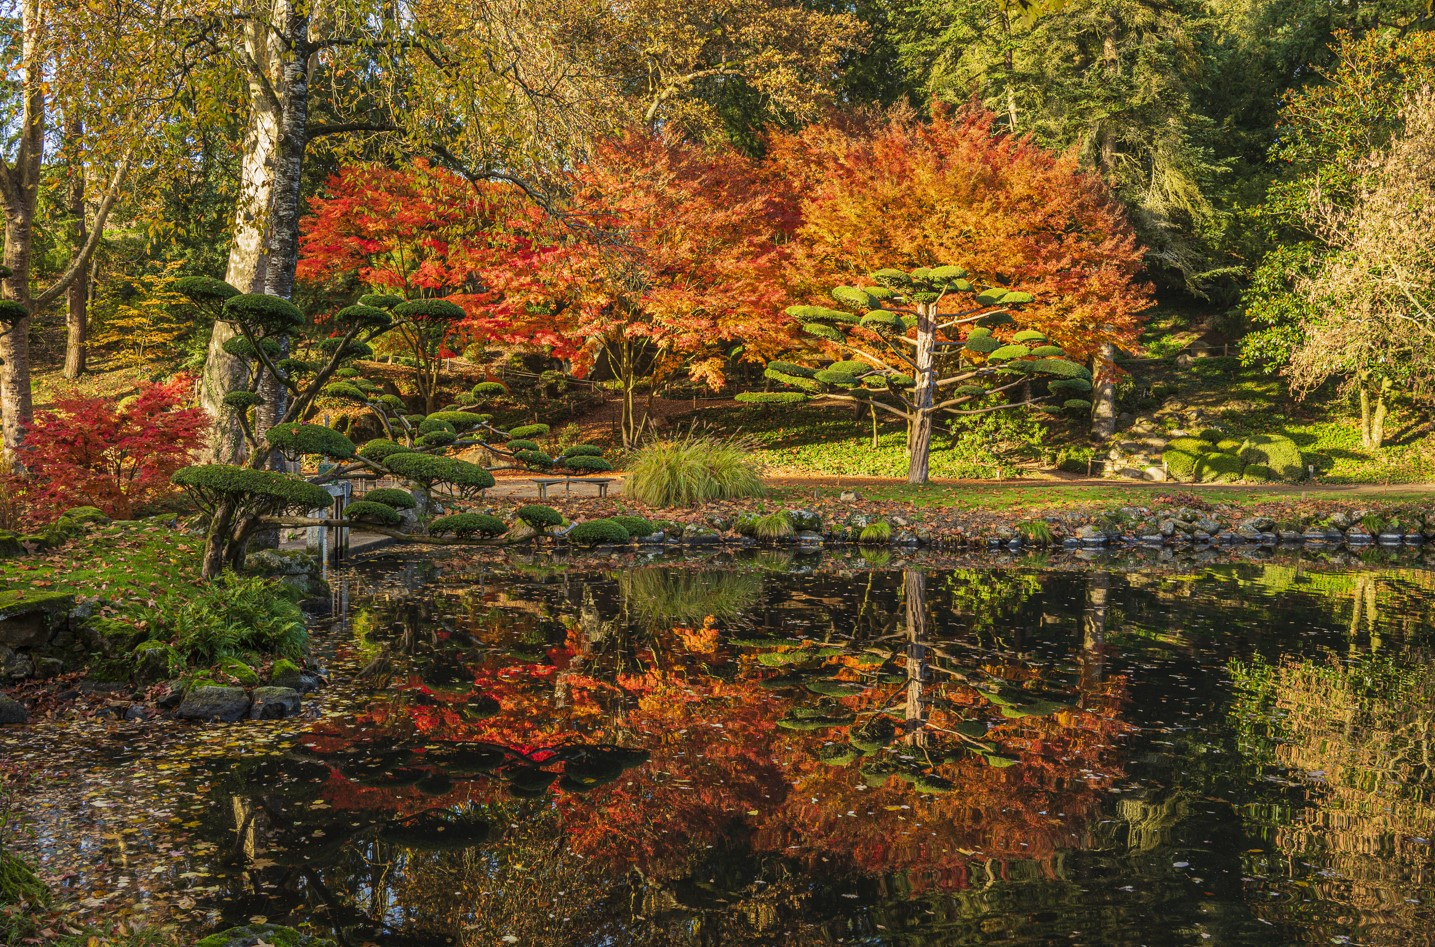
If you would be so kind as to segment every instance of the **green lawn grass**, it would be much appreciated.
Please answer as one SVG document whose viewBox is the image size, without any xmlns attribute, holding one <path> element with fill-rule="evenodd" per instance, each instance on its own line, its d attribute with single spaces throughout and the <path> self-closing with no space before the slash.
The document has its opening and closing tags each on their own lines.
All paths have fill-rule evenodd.
<svg viewBox="0 0 1435 947">
<path fill-rule="evenodd" d="M 118 605 L 152 600 L 164 592 L 187 585 L 192 586 L 199 582 L 203 540 L 177 531 L 160 520 L 120 521 L 92 529 L 89 533 L 47 553 L 0 560 L 0 588 L 18 597 L 28 591 L 62 592 L 80 597 L 96 596 Z"/>
</svg>

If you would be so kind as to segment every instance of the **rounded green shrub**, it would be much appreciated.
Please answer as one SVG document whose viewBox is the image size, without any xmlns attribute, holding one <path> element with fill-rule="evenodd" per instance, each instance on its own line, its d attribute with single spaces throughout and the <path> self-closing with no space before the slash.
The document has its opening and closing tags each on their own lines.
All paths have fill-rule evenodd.
<svg viewBox="0 0 1435 947">
<path fill-rule="evenodd" d="M 627 543 L 631 537 L 622 525 L 612 519 L 599 519 L 577 523 L 567 534 L 567 538 L 576 545 L 618 544 Z"/>
<path fill-rule="evenodd" d="M 290 509 L 307 510 L 328 508 L 333 500 L 330 494 L 322 487 L 295 476 L 267 470 L 254 470 L 231 465 L 213 464 L 182 468 L 171 477 L 171 482 L 185 490 L 204 508 L 211 509 L 220 499 L 232 498 L 260 511 L 277 512 Z"/>
<path fill-rule="evenodd" d="M 453 444 L 458 438 L 452 431 L 435 430 L 420 435 L 415 442 L 420 448 L 436 448 L 443 447 Z"/>
<path fill-rule="evenodd" d="M 1283 435 L 1251 435 L 1238 448 L 1239 456 L 1248 464 L 1255 464 L 1267 467 L 1275 473 L 1277 479 L 1291 482 L 1302 480 L 1306 473 L 1304 461 L 1298 446 L 1291 438 Z"/>
<path fill-rule="evenodd" d="M 816 370 L 812 368 L 783 360 L 774 360 L 768 364 L 768 368 L 787 375 L 810 378 L 815 376 Z"/>
<path fill-rule="evenodd" d="M 473 513 L 458 513 L 437 518 L 429 524 L 429 532 L 435 535 L 443 535 L 450 534 L 460 538 L 465 538 L 476 535 L 487 537 L 494 537 L 502 535 L 508 531 L 508 525 L 502 520 L 489 514 Z"/>
<path fill-rule="evenodd" d="M 336 320 L 341 323 L 351 326 L 360 326 L 372 328 L 385 328 L 391 324 L 392 318 L 388 311 L 380 308 L 359 304 L 346 307 L 337 311 Z"/>
<path fill-rule="evenodd" d="M 1048 342 L 1048 337 L 1040 331 L 1032 329 L 1025 329 L 1014 334 L 1012 338 L 1013 342 L 1025 344 L 1036 343 L 1044 343 Z"/>
<path fill-rule="evenodd" d="M 1214 482 L 1223 483 L 1240 481 L 1244 466 L 1240 458 L 1235 455 L 1217 452 L 1204 455 L 1196 463 L 1194 474 L 1197 482 Z"/>
<path fill-rule="evenodd" d="M 803 403 L 809 400 L 809 396 L 802 392 L 740 392 L 734 396 L 734 400 L 742 404 L 771 405 L 791 405 Z"/>
<path fill-rule="evenodd" d="M 459 410 L 446 410 L 430 414 L 427 418 L 425 423 L 432 421 L 440 421 L 449 425 L 457 432 L 469 430 L 478 426 L 486 420 L 486 416 L 471 412 Z"/>
<path fill-rule="evenodd" d="M 260 358 L 258 353 L 261 349 L 264 354 L 272 358 L 277 357 L 282 352 L 277 341 L 271 338 L 260 339 L 257 346 L 244 336 L 237 335 L 222 342 L 221 348 L 228 354 L 237 358 L 249 361 L 256 361 Z"/>
<path fill-rule="evenodd" d="M 291 378 L 306 375 L 311 375 L 317 372 L 320 367 L 313 362 L 292 357 L 282 359 L 276 363 L 276 367 L 287 376 Z M 356 370 L 350 369 L 348 370 L 357 374 Z"/>
<path fill-rule="evenodd" d="M 265 433 L 265 439 L 271 447 L 292 458 L 306 454 L 321 455 L 337 459 L 349 459 L 356 455 L 356 447 L 349 438 L 334 429 L 318 425 L 295 422 L 289 422 L 274 426 Z"/>
<path fill-rule="evenodd" d="M 223 280 L 210 277 L 193 275 L 181 277 L 173 283 L 173 289 L 198 304 L 205 305 L 221 304 L 225 301 L 239 294 L 239 290 Z"/>
<path fill-rule="evenodd" d="M 322 394 L 327 397 L 360 403 L 366 403 L 369 399 L 368 394 L 352 382 L 344 381 L 337 381 L 324 387 Z"/>
<path fill-rule="evenodd" d="M 1273 469 L 1266 465 L 1258 463 L 1251 463 L 1246 465 L 1242 473 L 1242 480 L 1247 482 L 1260 483 L 1277 482 L 1281 479 Z"/>
<path fill-rule="evenodd" d="M 641 538 L 651 535 L 657 531 L 653 523 L 644 517 L 633 515 L 614 515 L 608 519 L 623 527 L 631 538 Z"/>
<path fill-rule="evenodd" d="M 381 488 L 372 490 L 365 494 L 362 499 L 364 501 L 378 503 L 397 509 L 412 509 L 416 507 L 417 501 L 411 493 L 395 488 Z"/>
<path fill-rule="evenodd" d="M 1002 342 L 985 329 L 985 334 L 979 336 L 976 332 L 984 330 L 974 330 L 964 343 L 964 348 L 968 351 L 976 353 L 989 355 L 1004 347 Z"/>
<path fill-rule="evenodd" d="M 224 301 L 222 309 L 223 318 L 227 321 L 244 325 L 252 331 L 257 330 L 267 333 L 283 333 L 303 325 L 305 321 L 302 311 L 291 302 L 280 297 L 266 294 L 242 293 L 230 297 Z"/>
<path fill-rule="evenodd" d="M 540 450 L 525 449 L 513 452 L 513 458 L 526 466 L 540 468 L 547 468 L 552 466 L 554 462 L 551 456 Z"/>
<path fill-rule="evenodd" d="M 397 295 L 376 293 L 362 295 L 358 301 L 359 305 L 377 308 L 384 310 L 390 310 L 404 301 L 402 297 Z"/>
<path fill-rule="evenodd" d="M 475 384 L 469 392 L 476 398 L 500 397 L 507 394 L 507 389 L 503 384 L 496 382 L 486 381 Z"/>
<path fill-rule="evenodd" d="M 549 506 L 538 504 L 529 504 L 519 508 L 515 514 L 518 519 L 534 529 L 540 531 L 561 525 L 565 519 L 559 511 Z"/>
<path fill-rule="evenodd" d="M 392 311 L 394 316 L 409 321 L 438 322 L 456 322 L 462 320 L 465 316 L 464 310 L 451 301 L 439 299 L 421 299 L 407 301 L 394 306 Z"/>
<path fill-rule="evenodd" d="M 811 336 L 839 343 L 845 339 L 841 331 L 828 325 L 818 322 L 813 322 L 802 325 L 802 331 Z"/>
<path fill-rule="evenodd" d="M 597 445 L 587 444 L 576 444 L 565 447 L 561 453 L 562 457 L 567 458 L 581 456 L 600 457 L 603 453 L 603 449 Z"/>
<path fill-rule="evenodd" d="M 412 449 L 385 438 L 377 438 L 367 442 L 357 450 L 358 456 L 375 463 L 382 463 L 387 458 L 393 455 L 403 453 L 413 453 Z"/>
<path fill-rule="evenodd" d="M 430 415 L 420 422 L 418 426 L 419 432 L 425 434 L 440 431 L 456 435 L 457 431 L 454 425 L 440 418 Z"/>
<path fill-rule="evenodd" d="M 1242 442 L 1232 438 L 1223 438 L 1215 443 L 1216 451 L 1223 453 L 1227 453 L 1235 455 L 1241 448 Z"/>
<path fill-rule="evenodd" d="M 541 423 L 533 423 L 535 424 L 522 425 L 512 428 L 508 433 L 510 438 L 527 439 L 547 435 L 550 431 L 549 425 Z"/>
<path fill-rule="evenodd" d="M 1060 358 L 1065 356 L 1065 352 L 1061 347 L 1053 345 L 1040 345 L 1033 348 L 1030 353 L 1032 357 L 1041 358 L 1053 357 Z"/>
<path fill-rule="evenodd" d="M 223 402 L 226 407 L 236 411 L 246 411 L 250 408 L 264 403 L 264 399 L 256 393 L 243 390 L 228 392 L 223 398 Z"/>
<path fill-rule="evenodd" d="M 1030 348 L 1020 344 L 1007 344 L 996 349 L 988 355 L 990 361 L 1005 361 L 1030 356 Z"/>
<path fill-rule="evenodd" d="M 428 487 L 436 483 L 448 483 L 465 490 L 490 488 L 495 482 L 491 473 L 481 466 L 454 458 L 414 452 L 390 455 L 383 463 L 394 475 Z"/>
<path fill-rule="evenodd" d="M 584 455 L 564 457 L 561 462 L 568 469 L 578 472 L 607 472 L 613 469 L 612 463 L 603 457 Z"/>
<path fill-rule="evenodd" d="M 505 445 L 506 449 L 513 452 L 522 451 L 539 451 L 540 447 L 537 442 L 525 439 L 515 439 L 508 441 Z"/>
<path fill-rule="evenodd" d="M 369 500 L 359 500 L 346 505 L 343 512 L 344 518 L 349 520 L 372 523 L 385 526 L 398 526 L 402 521 L 398 512 L 392 507 L 383 503 Z"/>
</svg>

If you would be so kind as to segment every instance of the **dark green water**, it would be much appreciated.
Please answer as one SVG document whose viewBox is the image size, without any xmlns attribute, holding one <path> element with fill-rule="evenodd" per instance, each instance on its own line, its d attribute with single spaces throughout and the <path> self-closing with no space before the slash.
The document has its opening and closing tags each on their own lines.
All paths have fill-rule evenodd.
<svg viewBox="0 0 1435 947">
<path fill-rule="evenodd" d="M 319 921 L 353 944 L 1411 944 L 1435 942 L 1433 573 L 1411 563 L 1374 568 L 1290 559 L 1228 563 L 1102 563 L 956 568 L 763 555 L 732 560 L 478 565 L 460 560 L 406 560 L 391 552 L 338 574 L 330 637 L 336 684 L 323 719 L 278 725 L 250 744 L 255 724 L 208 740 L 115 735 L 128 752 L 79 754 L 42 794 L 31 816 L 39 847 L 87 888 L 142 893 L 192 920 Z M 35 731 L 30 746 L 63 751 L 76 733 Z M 125 801 L 151 803 L 153 825 L 136 830 Z"/>
</svg>

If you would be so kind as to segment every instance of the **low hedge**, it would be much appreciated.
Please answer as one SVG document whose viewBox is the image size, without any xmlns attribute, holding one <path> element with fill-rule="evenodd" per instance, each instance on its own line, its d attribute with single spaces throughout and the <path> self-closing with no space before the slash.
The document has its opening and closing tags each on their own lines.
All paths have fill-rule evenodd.
<svg viewBox="0 0 1435 947">
<path fill-rule="evenodd" d="M 571 542 L 580 545 L 618 544 L 626 543 L 632 538 L 624 526 L 613 519 L 598 519 L 578 523 L 568 532 L 567 537 Z"/>
<path fill-rule="evenodd" d="M 429 524 L 429 532 L 435 535 L 451 534 L 461 538 L 477 535 L 488 537 L 502 536 L 510 528 L 504 521 L 492 515 L 476 513 L 459 513 L 437 518 Z"/>
</svg>

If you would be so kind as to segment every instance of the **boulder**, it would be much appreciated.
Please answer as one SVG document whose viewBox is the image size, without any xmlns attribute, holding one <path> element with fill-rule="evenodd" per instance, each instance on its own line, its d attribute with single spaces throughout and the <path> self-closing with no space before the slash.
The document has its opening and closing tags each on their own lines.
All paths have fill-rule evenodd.
<svg viewBox="0 0 1435 947">
<path fill-rule="evenodd" d="M 18 725 L 28 723 L 29 717 L 27 709 L 16 700 L 0 694 L 0 726 L 7 725 Z"/>
<path fill-rule="evenodd" d="M 796 509 L 787 512 L 795 532 L 801 532 L 807 531 L 821 533 L 823 526 L 822 517 L 818 514 L 806 509 Z"/>
<path fill-rule="evenodd" d="M 287 687 L 265 686 L 255 688 L 252 695 L 252 704 L 249 710 L 249 718 L 257 720 L 284 719 L 298 714 L 301 704 L 299 691 Z"/>
<path fill-rule="evenodd" d="M 1257 516 L 1243 520 L 1239 527 L 1248 527 L 1258 532 L 1268 532 L 1274 530 L 1276 526 L 1275 520 L 1267 516 Z"/>
<path fill-rule="evenodd" d="M 242 687 L 198 686 L 190 689 L 184 696 L 176 712 L 181 719 L 206 721 L 232 722 L 242 719 L 250 709 L 250 698 Z"/>
</svg>

